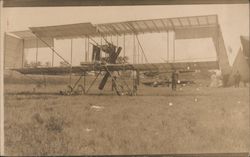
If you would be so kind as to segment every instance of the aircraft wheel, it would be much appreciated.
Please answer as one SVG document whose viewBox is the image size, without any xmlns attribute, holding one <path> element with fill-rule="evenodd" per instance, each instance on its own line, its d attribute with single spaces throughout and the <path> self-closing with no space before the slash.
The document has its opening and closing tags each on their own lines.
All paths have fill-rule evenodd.
<svg viewBox="0 0 250 157">
<path fill-rule="evenodd" d="M 127 95 L 130 96 L 134 96 L 133 92 L 128 92 Z"/>
<path fill-rule="evenodd" d="M 66 91 L 66 95 L 72 95 L 73 91 L 73 87 L 72 89 L 71 85 L 68 85 Z"/>
<path fill-rule="evenodd" d="M 77 87 L 77 92 L 76 90 L 77 94 L 81 95 L 84 94 L 84 88 L 80 83 Z"/>
</svg>

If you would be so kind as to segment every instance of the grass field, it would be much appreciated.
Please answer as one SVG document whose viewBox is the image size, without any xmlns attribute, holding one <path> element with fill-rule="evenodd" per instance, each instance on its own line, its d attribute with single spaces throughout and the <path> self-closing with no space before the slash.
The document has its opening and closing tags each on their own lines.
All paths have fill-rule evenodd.
<svg viewBox="0 0 250 157">
<path fill-rule="evenodd" d="M 138 96 L 131 97 L 125 96 L 120 97 L 106 92 L 110 90 L 109 85 L 103 95 L 99 95 L 94 86 L 89 95 L 71 96 L 63 96 L 56 94 L 64 86 L 61 84 L 54 85 L 50 84 L 45 88 L 40 88 L 33 92 L 34 85 L 26 83 L 20 83 L 16 84 L 10 83 L 5 83 L 5 151 L 6 155 L 84 155 L 88 154 L 92 155 L 103 154 L 138 154 L 181 153 L 196 153 L 243 152 L 249 151 L 249 88 L 210 88 L 206 86 L 208 84 L 201 81 L 194 85 L 178 88 L 178 91 L 172 92 L 168 87 L 150 87 L 140 86 Z"/>
</svg>

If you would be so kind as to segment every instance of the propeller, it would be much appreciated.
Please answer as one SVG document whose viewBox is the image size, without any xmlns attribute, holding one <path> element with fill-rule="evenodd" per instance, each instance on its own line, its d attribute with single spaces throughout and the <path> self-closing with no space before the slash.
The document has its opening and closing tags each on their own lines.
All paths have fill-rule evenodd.
<svg viewBox="0 0 250 157">
<path fill-rule="evenodd" d="M 118 57 L 122 49 L 121 47 L 118 47 L 117 51 L 112 53 L 111 54 L 109 58 L 108 63 L 115 64 Z M 109 72 L 106 72 L 106 73 L 100 83 L 98 88 L 101 90 L 103 90 L 104 86 L 105 86 L 108 79 L 110 75 Z"/>
</svg>

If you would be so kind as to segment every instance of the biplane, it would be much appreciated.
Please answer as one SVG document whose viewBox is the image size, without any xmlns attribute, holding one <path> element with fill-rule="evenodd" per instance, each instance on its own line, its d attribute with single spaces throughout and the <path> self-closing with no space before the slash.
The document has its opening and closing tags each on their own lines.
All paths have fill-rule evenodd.
<svg viewBox="0 0 250 157">
<path fill-rule="evenodd" d="M 99 84 L 98 89 L 103 90 L 108 80 L 111 80 L 117 95 L 135 95 L 137 87 L 139 84 L 139 76 L 140 72 L 148 73 L 171 72 L 178 70 L 180 72 L 187 72 L 205 69 L 221 69 L 222 73 L 225 77 L 230 73 L 229 64 L 225 47 L 217 15 L 206 15 L 202 16 L 179 17 L 171 18 L 167 18 L 144 20 L 131 21 L 108 23 L 101 24 L 83 23 L 51 26 L 35 27 L 30 27 L 28 31 L 9 32 L 8 35 L 14 35 L 11 38 L 15 37 L 21 40 L 20 52 L 17 56 L 19 61 L 15 60 L 15 63 L 20 65 L 10 69 L 20 72 L 21 74 L 40 75 L 71 75 L 75 74 L 79 75 L 79 79 L 72 84 L 71 80 L 66 93 L 69 95 L 73 94 L 76 89 L 80 88 L 82 93 L 87 94 L 90 88 L 97 79 L 98 77 L 102 76 L 101 82 Z M 144 51 L 143 46 L 140 42 L 138 35 L 148 33 L 163 33 L 173 32 L 173 48 L 175 40 L 182 39 L 212 38 L 215 48 L 217 56 L 217 60 L 213 61 L 179 62 L 171 61 L 173 62 L 157 63 L 149 63 Z M 54 49 L 53 41 L 56 39 L 72 39 L 76 38 L 85 38 L 85 44 L 92 44 L 92 62 L 84 62 L 77 66 L 72 66 L 72 50 L 71 53 L 71 58 L 69 62 L 59 54 L 61 53 Z M 37 48 L 39 47 L 48 47 L 51 51 L 51 57 L 52 65 L 49 67 L 24 67 L 24 51 L 25 47 L 31 47 L 32 45 Z M 118 63 L 117 60 L 123 50 L 125 55 L 125 36 L 129 35 L 133 37 L 133 47 L 138 46 L 141 51 L 141 55 L 144 59 L 146 63 Z M 133 75 L 133 84 L 132 88 L 125 83 L 121 84 L 119 80 L 119 75 L 114 75 L 114 71 L 118 73 L 122 71 L 132 71 Z M 79 81 L 84 77 L 84 81 L 87 73 L 93 71 L 97 72 L 96 76 L 88 88 L 86 88 L 85 80 L 83 85 L 79 85 Z M 108 40 L 108 37 L 119 37 L 123 37 L 123 47 Z M 53 63 L 55 54 L 64 62 L 66 66 L 54 66 Z M 85 56 L 89 54 L 89 45 L 86 51 L 85 47 Z M 135 51 L 133 51 L 133 61 L 138 59 L 136 59 Z M 101 43 L 95 40 L 97 38 L 101 39 Z M 175 56 L 175 49 L 173 49 L 173 56 Z M 167 46 L 170 41 L 166 41 Z M 9 60 L 13 59 L 13 55 Z M 7 45 L 6 48 L 11 47 Z"/>
</svg>

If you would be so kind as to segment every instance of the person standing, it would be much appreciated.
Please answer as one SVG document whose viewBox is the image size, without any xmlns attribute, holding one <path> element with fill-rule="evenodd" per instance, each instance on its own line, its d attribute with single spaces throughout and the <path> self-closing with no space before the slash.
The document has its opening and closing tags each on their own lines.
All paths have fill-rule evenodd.
<svg viewBox="0 0 250 157">
<path fill-rule="evenodd" d="M 238 70 L 237 69 L 236 75 L 235 73 L 234 77 L 235 85 L 234 83 L 235 88 L 239 88 L 239 85 L 241 80 L 241 76 Z"/>
<path fill-rule="evenodd" d="M 174 90 L 175 91 L 177 86 L 178 78 L 178 74 L 175 70 L 172 74 L 172 90 Z"/>
</svg>

